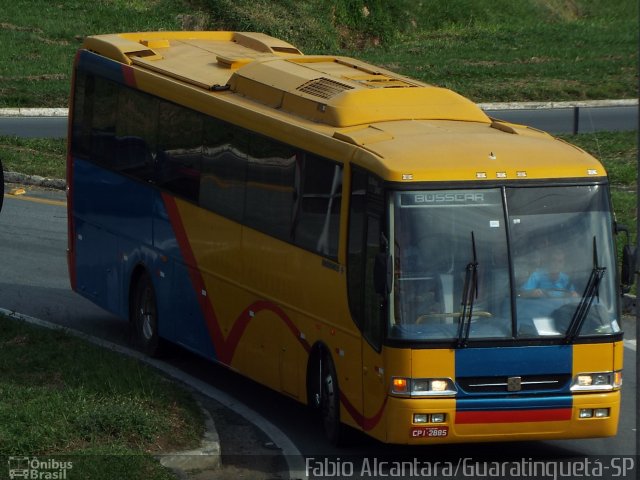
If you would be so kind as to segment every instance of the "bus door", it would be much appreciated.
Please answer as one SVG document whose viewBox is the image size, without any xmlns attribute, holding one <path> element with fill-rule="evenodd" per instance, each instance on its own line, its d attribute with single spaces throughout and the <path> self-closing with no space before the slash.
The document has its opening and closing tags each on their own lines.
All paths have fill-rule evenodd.
<svg viewBox="0 0 640 480">
<path fill-rule="evenodd" d="M 384 365 L 381 345 L 383 336 L 385 306 L 384 301 L 384 296 L 377 292 L 374 283 L 374 274 L 376 259 L 387 255 L 381 251 L 380 243 L 381 231 L 381 219 L 379 215 L 367 214 L 366 256 L 364 295 L 364 311 L 362 327 L 363 403 L 363 413 L 362 426 L 365 431 L 369 431 L 378 425 L 385 404 L 386 390 L 384 379 Z"/>
<path fill-rule="evenodd" d="M 382 236 L 384 210 L 382 180 L 358 168 L 353 167 L 351 181 L 349 236 L 349 254 L 348 265 L 350 309 L 354 320 L 361 332 L 362 370 L 362 402 L 361 409 L 362 415 L 358 422 L 364 431 L 370 431 L 378 425 L 386 394 L 384 382 L 384 368 L 382 352 L 382 344 L 384 324 L 384 296 L 377 292 L 374 277 L 377 261 L 386 256 L 384 249 L 388 249 Z"/>
</svg>

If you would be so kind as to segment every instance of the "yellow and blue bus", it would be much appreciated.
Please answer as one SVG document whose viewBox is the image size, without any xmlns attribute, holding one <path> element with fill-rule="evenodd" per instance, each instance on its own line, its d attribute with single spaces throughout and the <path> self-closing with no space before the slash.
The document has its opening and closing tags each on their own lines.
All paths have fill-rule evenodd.
<svg viewBox="0 0 640 480">
<path fill-rule="evenodd" d="M 354 59 L 336 56 L 306 56 L 290 44 L 260 33 L 218 32 L 123 33 L 88 37 L 76 56 L 70 113 L 68 165 L 69 272 L 73 289 L 105 309 L 131 320 L 142 349 L 154 356 L 170 341 L 304 403 L 321 415 L 327 436 L 337 442 L 348 425 L 386 443 L 414 444 L 602 437 L 616 435 L 619 417 L 623 351 L 613 220 L 606 172 L 600 163 L 582 150 L 537 130 L 492 119 L 466 97 Z"/>
</svg>

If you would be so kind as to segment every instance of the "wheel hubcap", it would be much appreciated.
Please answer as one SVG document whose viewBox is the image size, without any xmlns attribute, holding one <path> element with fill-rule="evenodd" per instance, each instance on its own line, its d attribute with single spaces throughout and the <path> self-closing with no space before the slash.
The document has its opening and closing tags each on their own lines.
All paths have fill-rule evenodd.
<svg viewBox="0 0 640 480">
<path fill-rule="evenodd" d="M 154 332 L 153 317 L 154 316 L 152 307 L 150 304 L 149 293 L 148 289 L 142 295 L 143 299 L 141 307 L 139 313 L 139 317 L 141 321 L 141 330 L 145 340 L 150 340 L 153 336 Z"/>
<path fill-rule="evenodd" d="M 335 403 L 335 393 L 333 381 L 332 377 L 330 375 L 325 378 L 324 384 L 325 388 L 323 403 L 323 408 L 325 428 L 330 431 L 333 430 L 334 426 L 336 412 Z"/>
</svg>

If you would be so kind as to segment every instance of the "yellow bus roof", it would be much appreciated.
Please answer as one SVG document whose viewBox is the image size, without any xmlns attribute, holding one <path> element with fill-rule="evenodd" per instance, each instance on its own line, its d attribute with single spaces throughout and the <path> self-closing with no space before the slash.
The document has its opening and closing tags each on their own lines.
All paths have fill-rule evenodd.
<svg viewBox="0 0 640 480">
<path fill-rule="evenodd" d="M 86 38 L 85 47 L 126 64 L 133 64 L 206 89 L 228 84 L 233 92 L 261 103 L 313 121 L 337 127 L 344 127 L 381 121 L 409 119 L 442 119 L 489 122 L 487 116 L 471 101 L 449 90 L 424 84 L 350 58 L 326 56 L 305 56 L 290 44 L 266 35 L 257 33 L 218 32 L 148 32 L 96 36 Z"/>
<path fill-rule="evenodd" d="M 395 121 L 349 129 L 345 132 L 336 132 L 334 136 L 360 144 L 366 149 L 376 153 L 375 157 L 361 155 L 358 162 L 377 172 L 387 180 L 399 181 L 506 180 L 591 177 L 605 175 L 603 167 L 597 160 L 580 149 L 534 129 L 495 121 L 490 125 L 474 122 L 440 121 Z"/>
<path fill-rule="evenodd" d="M 232 94 L 238 104 L 254 104 L 253 110 L 280 122 L 288 118 L 290 123 L 362 148 L 355 154 L 359 161 L 389 180 L 408 181 L 577 177 L 606 175 L 602 166 L 588 154 L 535 130 L 492 120 L 474 103 L 450 90 L 430 85 L 354 59 L 337 56 L 306 56 L 289 43 L 263 34 L 215 31 L 211 32 L 143 32 L 91 36 L 85 39 L 84 48 L 124 64 L 226 99 Z"/>
</svg>

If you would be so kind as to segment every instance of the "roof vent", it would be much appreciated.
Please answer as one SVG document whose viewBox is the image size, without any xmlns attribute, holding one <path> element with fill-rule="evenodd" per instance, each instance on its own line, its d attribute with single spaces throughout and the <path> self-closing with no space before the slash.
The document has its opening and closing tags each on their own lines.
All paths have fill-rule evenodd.
<svg viewBox="0 0 640 480">
<path fill-rule="evenodd" d="M 491 118 L 492 122 L 490 126 L 491 127 L 498 130 L 508 133 L 512 134 L 516 134 L 518 133 L 513 127 L 502 122 L 498 120 Z"/>
<path fill-rule="evenodd" d="M 322 77 L 324 78 L 315 79 L 305 83 L 297 88 L 298 91 L 319 97 L 325 99 L 331 98 L 345 91 L 353 89 L 355 87 Z"/>
<path fill-rule="evenodd" d="M 254 61 L 254 58 L 247 58 L 243 57 L 239 58 L 235 58 L 219 55 L 216 58 L 219 65 L 226 68 L 232 69 L 236 69 Z"/>
<path fill-rule="evenodd" d="M 284 41 L 261 33 L 251 32 L 234 32 L 233 39 L 238 44 L 259 52 L 266 53 L 272 53 L 286 55 L 302 55 L 302 52 L 292 45 Z"/>
<path fill-rule="evenodd" d="M 151 49 L 160 48 L 168 48 L 170 47 L 170 43 L 168 39 L 144 39 L 139 41 L 139 43 Z"/>
</svg>

